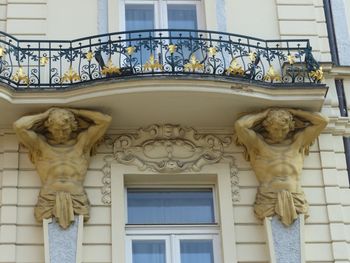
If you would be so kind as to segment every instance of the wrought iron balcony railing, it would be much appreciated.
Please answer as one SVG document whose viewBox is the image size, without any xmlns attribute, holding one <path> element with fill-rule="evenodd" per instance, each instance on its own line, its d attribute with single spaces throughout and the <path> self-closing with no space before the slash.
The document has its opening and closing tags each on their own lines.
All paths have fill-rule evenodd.
<svg viewBox="0 0 350 263">
<path fill-rule="evenodd" d="M 211 31 L 177 30 L 154 30 L 132 31 L 107 34 L 77 39 L 72 41 L 40 40 L 20 40 L 0 31 L 0 81 L 9 85 L 17 90 L 28 89 L 57 89 L 70 87 L 79 84 L 103 79 L 138 78 L 146 75 L 153 76 L 189 76 L 210 77 L 254 81 L 271 85 L 311 84 L 318 84 L 323 78 L 322 68 L 313 58 L 310 45 L 308 40 L 265 40 L 238 35 Z"/>
</svg>

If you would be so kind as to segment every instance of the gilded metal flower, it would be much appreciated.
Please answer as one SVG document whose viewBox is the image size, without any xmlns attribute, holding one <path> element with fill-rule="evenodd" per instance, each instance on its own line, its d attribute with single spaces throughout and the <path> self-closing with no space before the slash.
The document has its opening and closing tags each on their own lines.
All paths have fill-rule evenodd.
<svg viewBox="0 0 350 263">
<path fill-rule="evenodd" d="M 0 58 L 4 56 L 6 54 L 6 50 L 2 47 L 0 47 Z"/>
<path fill-rule="evenodd" d="M 169 44 L 171 45 L 168 45 L 168 49 L 170 53 L 171 54 L 175 53 L 177 49 L 177 46 L 173 44 Z"/>
<path fill-rule="evenodd" d="M 19 67 L 19 68 L 14 75 L 13 74 L 12 80 L 18 83 L 23 82 L 25 84 L 29 85 L 29 78 L 25 72 L 24 71 L 22 67 Z"/>
<path fill-rule="evenodd" d="M 295 56 L 291 55 L 289 55 L 288 54 L 287 59 L 289 63 L 289 64 L 293 65 L 295 62 Z"/>
<path fill-rule="evenodd" d="M 45 65 L 49 62 L 49 61 L 48 57 L 44 57 L 46 56 L 40 58 L 40 65 L 44 66 Z"/>
<path fill-rule="evenodd" d="M 202 70 L 204 69 L 204 65 L 200 64 L 200 63 L 196 58 L 194 54 L 190 57 L 189 63 L 186 63 L 184 66 L 185 70 L 189 70 L 190 71 L 195 72 L 195 70 Z"/>
<path fill-rule="evenodd" d="M 151 54 L 151 57 L 150 55 L 149 59 L 143 66 L 145 70 L 155 70 L 157 69 L 162 70 L 163 68 L 163 66 L 156 60 L 155 59 L 153 54 Z"/>
<path fill-rule="evenodd" d="M 208 51 L 211 56 L 215 56 L 217 53 L 217 49 L 214 47 L 210 47 L 209 46 Z"/>
<path fill-rule="evenodd" d="M 272 65 L 271 65 L 268 70 L 265 76 L 264 75 L 264 80 L 267 81 L 272 81 L 270 82 L 276 81 L 280 81 L 282 80 L 280 75 L 279 74 L 275 72 L 275 70 Z"/>
<path fill-rule="evenodd" d="M 86 53 L 85 56 L 88 61 L 91 61 L 94 57 L 94 52 L 90 51 Z"/>
<path fill-rule="evenodd" d="M 315 80 L 316 81 L 322 81 L 324 79 L 324 75 L 322 67 L 319 68 L 319 69 L 312 71 L 309 73 L 309 76 Z"/>
<path fill-rule="evenodd" d="M 126 51 L 129 56 L 133 54 L 135 52 L 136 48 L 137 47 L 131 46 L 130 46 L 126 48 Z"/>
<path fill-rule="evenodd" d="M 102 74 L 104 75 L 117 74 L 121 74 L 120 68 L 113 65 L 113 63 L 111 59 L 109 59 L 106 66 L 105 65 L 101 71 Z"/>
<path fill-rule="evenodd" d="M 256 52 L 252 52 L 248 53 L 248 55 L 251 61 L 254 62 L 255 62 L 257 56 Z"/>
<path fill-rule="evenodd" d="M 226 70 L 226 71 L 229 75 L 233 74 L 231 75 L 239 75 L 243 76 L 244 74 L 244 70 L 237 62 L 235 58 L 234 61 L 233 59 L 230 65 Z"/>
<path fill-rule="evenodd" d="M 79 81 L 80 79 L 80 78 L 79 74 L 75 71 L 73 69 L 71 65 L 68 70 L 68 71 L 65 72 L 61 79 L 62 84 L 64 82 L 68 82 L 66 81 L 70 82 Z"/>
</svg>

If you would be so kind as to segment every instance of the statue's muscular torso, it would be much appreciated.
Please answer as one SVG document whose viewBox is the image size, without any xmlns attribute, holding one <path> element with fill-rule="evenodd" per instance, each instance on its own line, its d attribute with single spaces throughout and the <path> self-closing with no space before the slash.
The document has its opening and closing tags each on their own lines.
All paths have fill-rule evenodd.
<svg viewBox="0 0 350 263">
<path fill-rule="evenodd" d="M 254 171 L 260 184 L 260 191 L 277 192 L 281 190 L 286 190 L 292 192 L 301 192 L 300 180 L 300 176 L 303 168 L 304 152 L 300 150 L 300 146 L 296 141 L 284 144 L 269 144 L 260 139 L 259 142 L 255 150 L 250 152 L 250 160 Z"/>
<path fill-rule="evenodd" d="M 84 147 L 79 142 L 72 145 L 51 145 L 46 142 L 41 140 L 40 143 L 39 152 L 32 153 L 34 163 L 43 185 L 43 189 L 51 191 L 65 191 L 75 195 L 83 192 L 83 183 L 88 167 L 90 156 L 89 152 L 84 152 Z"/>
</svg>

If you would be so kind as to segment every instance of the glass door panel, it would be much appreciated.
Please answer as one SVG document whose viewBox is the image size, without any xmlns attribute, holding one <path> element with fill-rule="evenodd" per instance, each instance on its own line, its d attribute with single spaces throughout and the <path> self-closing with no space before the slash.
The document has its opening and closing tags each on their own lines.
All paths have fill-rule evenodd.
<svg viewBox="0 0 350 263">
<path fill-rule="evenodd" d="M 197 6 L 196 4 L 167 4 L 167 19 L 169 29 L 181 29 L 196 30 L 198 29 Z M 180 31 L 172 34 L 173 44 L 177 45 L 177 51 L 179 55 L 183 57 L 183 59 L 189 59 L 193 55 L 194 55 L 201 60 L 200 52 L 198 52 L 199 48 L 199 42 L 195 39 L 192 41 L 187 38 L 192 37 L 197 39 L 198 35 L 196 32 Z"/>
<path fill-rule="evenodd" d="M 153 35 L 152 31 L 155 27 L 155 4 L 125 4 L 125 27 L 126 31 L 141 30 L 148 30 L 141 33 L 131 33 L 125 36 L 128 39 L 134 39 L 129 42 L 129 46 L 136 47 L 136 50 L 129 53 L 130 64 L 134 65 L 139 64 L 141 65 L 145 64 L 150 57 L 152 53 L 152 42 L 150 39 Z"/>
<path fill-rule="evenodd" d="M 132 263 L 166 263 L 166 247 L 165 240 L 133 240 L 132 243 Z"/>
<path fill-rule="evenodd" d="M 206 263 L 214 263 L 213 243 L 212 240 L 180 240 L 180 253 L 181 263 L 191 263 L 195 262 Z"/>
</svg>

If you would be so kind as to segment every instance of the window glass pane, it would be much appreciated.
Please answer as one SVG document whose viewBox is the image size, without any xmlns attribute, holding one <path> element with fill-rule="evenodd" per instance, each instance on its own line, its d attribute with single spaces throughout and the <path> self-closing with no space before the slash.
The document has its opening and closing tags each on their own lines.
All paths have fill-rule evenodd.
<svg viewBox="0 0 350 263">
<path fill-rule="evenodd" d="M 154 4 L 125 4 L 126 31 L 154 29 Z M 148 32 L 127 34 L 126 37 L 128 39 L 134 39 L 134 41 L 130 41 L 127 45 L 136 47 L 136 51 L 132 57 L 132 64 L 138 64 L 142 65 L 148 60 L 151 55 L 151 51 L 147 47 L 149 44 L 148 37 L 153 36 L 153 32 L 147 31 Z"/>
<path fill-rule="evenodd" d="M 128 215 L 128 224 L 185 224 L 208 223 L 215 223 L 214 215 L 213 194 L 211 189 L 186 190 L 168 189 L 161 190 L 159 189 L 128 189 L 127 197 Z"/>
<path fill-rule="evenodd" d="M 163 240 L 133 240 L 132 243 L 132 263 L 164 263 L 166 262 L 165 251 L 165 241 Z"/>
<path fill-rule="evenodd" d="M 214 263 L 213 251 L 213 247 L 212 240 L 181 240 L 180 243 L 181 263 L 191 263 L 195 262 L 206 263 Z"/>
<path fill-rule="evenodd" d="M 125 6 L 126 28 L 127 31 L 136 30 L 150 29 L 154 29 L 154 5 L 146 4 L 127 4 Z"/>
<path fill-rule="evenodd" d="M 197 29 L 197 21 L 196 6 L 194 5 L 186 4 L 182 5 L 174 4 L 169 4 L 168 6 L 167 4 L 168 14 L 168 23 L 169 29 Z"/>
</svg>

